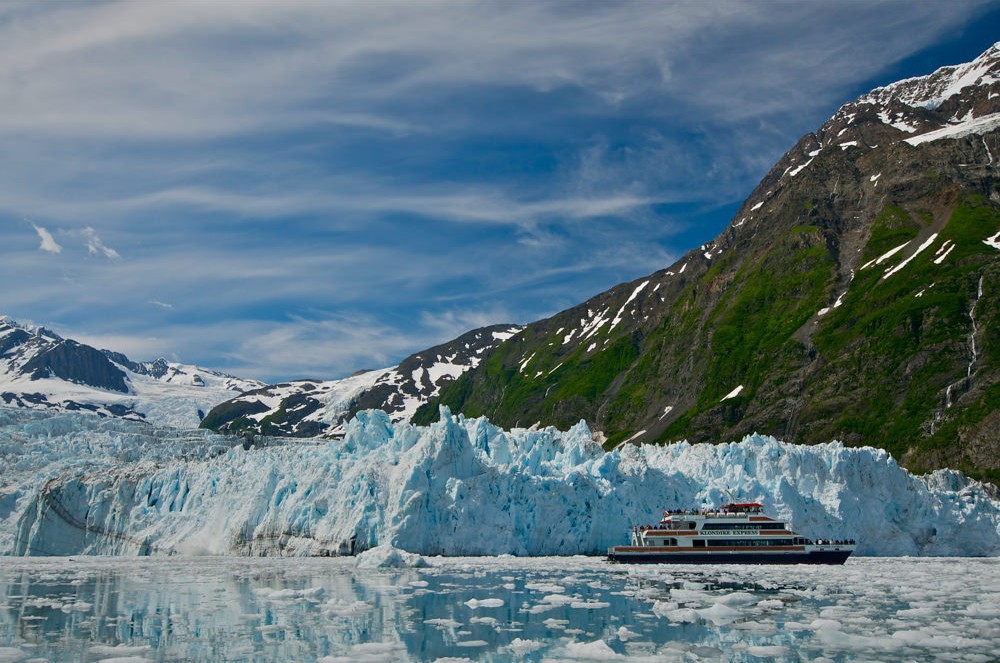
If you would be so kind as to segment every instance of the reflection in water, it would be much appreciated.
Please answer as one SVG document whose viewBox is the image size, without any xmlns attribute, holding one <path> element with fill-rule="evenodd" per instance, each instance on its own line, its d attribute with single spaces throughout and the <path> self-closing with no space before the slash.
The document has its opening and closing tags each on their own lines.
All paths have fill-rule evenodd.
<svg viewBox="0 0 1000 663">
<path fill-rule="evenodd" d="M 853 560 L 843 567 L 615 566 L 594 558 L 433 559 L 427 569 L 359 569 L 352 559 L 112 558 L 4 559 L 0 572 L 0 662 L 33 659 L 95 661 L 112 658 L 159 661 L 295 661 L 574 660 L 796 660 L 824 656 L 831 659 L 986 658 L 1000 648 L 1000 611 L 991 598 L 998 589 L 997 560 Z"/>
</svg>

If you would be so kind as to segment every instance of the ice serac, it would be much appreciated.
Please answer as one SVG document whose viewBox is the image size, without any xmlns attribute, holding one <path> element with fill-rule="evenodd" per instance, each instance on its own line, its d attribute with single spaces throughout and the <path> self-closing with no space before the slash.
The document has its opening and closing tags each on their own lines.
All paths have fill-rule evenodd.
<svg viewBox="0 0 1000 663">
<path fill-rule="evenodd" d="M 426 428 L 393 422 L 383 411 L 363 411 L 348 423 L 343 440 L 274 440 L 277 446 L 245 449 L 238 440 L 203 431 L 160 429 L 130 421 L 0 408 L 0 553 L 9 555 L 138 554 L 336 555 L 358 553 L 381 546 L 424 555 L 556 555 L 600 553 L 623 540 L 632 524 L 656 522 L 662 509 L 714 505 L 733 499 L 756 500 L 809 537 L 857 538 L 862 555 L 1000 555 L 1000 504 L 993 488 L 946 470 L 918 478 L 903 469 L 886 452 L 871 448 L 847 448 L 837 442 L 801 447 L 754 434 L 731 444 L 624 445 L 609 454 L 601 449 L 584 423 L 562 432 L 554 429 L 504 431 L 482 418 L 467 419 L 443 409 L 440 421 Z"/>
</svg>

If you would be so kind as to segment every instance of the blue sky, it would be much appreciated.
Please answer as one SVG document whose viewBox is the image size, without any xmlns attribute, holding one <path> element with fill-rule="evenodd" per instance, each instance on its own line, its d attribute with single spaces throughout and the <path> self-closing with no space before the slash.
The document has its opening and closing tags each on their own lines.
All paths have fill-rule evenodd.
<svg viewBox="0 0 1000 663">
<path fill-rule="evenodd" d="M 0 6 L 0 296 L 0 313 L 145 360 L 161 356 L 273 381 L 300 377 L 331 378 L 398 362 L 404 356 L 484 324 L 539 320 L 615 285 L 667 266 L 687 250 L 714 238 L 769 167 L 803 134 L 815 129 L 843 103 L 881 84 L 972 59 L 1000 38 L 1000 2 L 754 2 L 372 2 L 151 0 L 146 2 L 9 2 Z"/>
</svg>

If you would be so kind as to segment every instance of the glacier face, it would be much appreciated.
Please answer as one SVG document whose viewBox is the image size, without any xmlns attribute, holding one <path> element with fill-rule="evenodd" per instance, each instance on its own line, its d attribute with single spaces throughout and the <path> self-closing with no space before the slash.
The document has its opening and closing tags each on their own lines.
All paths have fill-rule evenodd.
<svg viewBox="0 0 1000 663">
<path fill-rule="evenodd" d="M 662 509 L 712 506 L 733 499 L 759 501 L 808 537 L 855 538 L 861 555 L 1000 555 L 1000 503 L 987 487 L 948 470 L 917 478 L 901 468 L 886 452 L 870 448 L 851 449 L 835 442 L 806 448 L 755 435 L 733 444 L 624 447 L 605 454 L 582 422 L 565 433 L 554 429 L 502 431 L 484 419 L 457 418 L 444 409 L 441 421 L 426 428 L 393 423 L 383 411 L 364 411 L 348 423 L 343 440 L 304 440 L 245 450 L 239 441 L 204 431 L 165 429 L 138 422 L 0 408 L 0 554 L 163 554 L 324 555 L 357 552 L 383 544 L 428 555 L 555 555 L 603 553 L 608 546 L 623 542 L 631 525 L 656 522 Z"/>
</svg>

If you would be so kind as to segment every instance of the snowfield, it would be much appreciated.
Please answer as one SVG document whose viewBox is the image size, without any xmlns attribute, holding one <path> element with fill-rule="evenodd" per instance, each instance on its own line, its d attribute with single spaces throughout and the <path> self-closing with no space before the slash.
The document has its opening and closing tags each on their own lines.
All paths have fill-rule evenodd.
<svg viewBox="0 0 1000 663">
<path fill-rule="evenodd" d="M 859 555 L 991 556 L 1000 554 L 1000 504 L 991 488 L 948 470 L 917 478 L 880 449 L 848 448 L 836 442 L 804 448 L 754 434 L 739 442 L 714 445 L 624 446 L 604 453 L 583 422 L 564 432 L 553 429 L 503 431 L 484 419 L 466 419 L 442 409 L 442 421 L 426 428 L 394 423 L 381 411 L 364 411 L 348 424 L 343 440 L 285 440 L 270 447 L 243 449 L 242 440 L 197 430 L 186 431 L 76 414 L 0 409 L 0 555 L 140 554 L 225 555 L 329 555 L 357 553 L 383 545 L 421 555 L 560 555 L 604 553 L 608 546 L 624 542 L 631 525 L 657 522 L 662 509 L 710 506 L 733 500 L 754 500 L 810 538 L 856 538 Z"/>
</svg>

